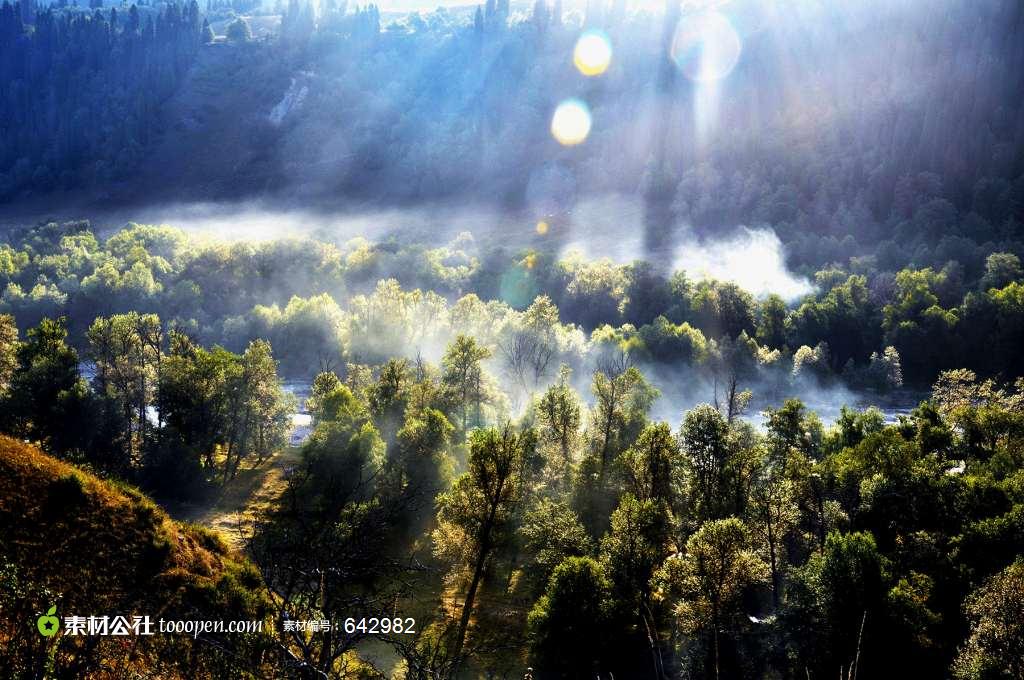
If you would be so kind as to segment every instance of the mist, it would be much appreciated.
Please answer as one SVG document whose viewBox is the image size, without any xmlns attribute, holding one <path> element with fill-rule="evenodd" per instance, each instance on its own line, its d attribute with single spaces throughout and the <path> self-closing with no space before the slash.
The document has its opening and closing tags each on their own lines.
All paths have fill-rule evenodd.
<svg viewBox="0 0 1024 680">
<path fill-rule="evenodd" d="M 697 279 L 714 279 L 732 282 L 758 297 L 777 294 L 789 303 L 814 291 L 814 286 L 806 278 L 795 275 L 786 267 L 784 246 L 772 228 L 750 229 L 742 226 L 734 236 L 713 240 L 684 240 L 677 248 L 674 269 L 687 271 L 689 277 Z"/>
</svg>

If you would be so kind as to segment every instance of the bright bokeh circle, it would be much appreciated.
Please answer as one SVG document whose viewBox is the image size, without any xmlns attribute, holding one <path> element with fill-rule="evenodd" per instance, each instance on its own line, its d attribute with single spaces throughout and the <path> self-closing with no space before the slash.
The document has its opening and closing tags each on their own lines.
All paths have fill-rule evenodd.
<svg viewBox="0 0 1024 680">
<path fill-rule="evenodd" d="M 711 10 L 683 17 L 676 28 L 671 48 L 672 59 L 688 78 L 697 82 L 712 82 L 724 79 L 730 74 L 738 62 L 742 47 L 741 39 L 729 19 L 719 12 Z"/>
<path fill-rule="evenodd" d="M 598 29 L 592 29 L 584 32 L 577 41 L 574 49 L 573 56 L 574 65 L 584 76 L 596 76 L 605 72 L 611 63 L 612 55 L 612 47 L 610 39 L 606 33 Z"/>
<path fill-rule="evenodd" d="M 592 124 L 592 118 L 588 107 L 583 101 L 576 99 L 569 99 L 559 104 L 552 117 L 550 129 L 553 136 L 561 144 L 567 146 L 577 145 L 585 141 L 589 134 Z"/>
</svg>

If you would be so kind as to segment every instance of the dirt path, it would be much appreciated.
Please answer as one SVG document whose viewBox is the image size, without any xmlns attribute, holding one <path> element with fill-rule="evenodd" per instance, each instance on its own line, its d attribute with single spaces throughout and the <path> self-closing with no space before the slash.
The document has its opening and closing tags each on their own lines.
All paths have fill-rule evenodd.
<svg viewBox="0 0 1024 680">
<path fill-rule="evenodd" d="M 253 519 L 282 493 L 287 483 L 286 470 L 297 465 L 300 459 L 300 450 L 296 447 L 288 447 L 274 455 L 258 467 L 246 467 L 239 470 L 235 478 L 226 485 L 211 505 L 184 508 L 176 514 L 179 519 L 196 523 L 217 530 L 233 548 L 242 549 L 244 538 L 251 530 Z"/>
</svg>

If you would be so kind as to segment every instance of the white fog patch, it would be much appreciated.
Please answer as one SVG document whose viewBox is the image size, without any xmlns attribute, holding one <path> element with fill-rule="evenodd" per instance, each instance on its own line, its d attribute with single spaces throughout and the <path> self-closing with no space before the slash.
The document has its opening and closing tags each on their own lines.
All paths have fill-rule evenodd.
<svg viewBox="0 0 1024 680">
<path fill-rule="evenodd" d="M 697 240 L 686 226 L 659 228 L 664 230 L 662 244 L 647 243 L 650 230 L 644 225 L 644 208 L 637 198 L 618 195 L 608 195 L 579 202 L 572 212 L 572 222 L 559 253 L 563 257 L 575 254 L 586 259 L 608 258 L 617 264 L 626 264 L 637 259 L 659 259 L 659 254 L 665 255 L 664 263 L 674 271 L 683 270 L 692 280 L 713 279 L 732 282 L 759 298 L 774 292 L 789 302 L 815 291 L 810 281 L 791 272 L 786 266 L 783 245 L 773 229 L 767 227 L 752 229 L 742 226 L 728 237 Z"/>
<path fill-rule="evenodd" d="M 362 237 L 372 242 L 395 239 L 403 243 L 419 243 L 435 247 L 456 239 L 463 231 L 482 238 L 486 246 L 493 242 L 487 237 L 496 233 L 503 234 L 503 244 L 519 245 L 514 240 L 504 235 L 510 221 L 497 210 L 482 208 L 463 208 L 457 211 L 445 208 L 355 210 L 327 212 L 308 209 L 282 207 L 262 201 L 253 200 L 231 203 L 202 202 L 152 205 L 142 208 L 132 208 L 106 214 L 100 222 L 111 232 L 129 222 L 144 224 L 163 224 L 184 230 L 196 236 L 225 241 L 265 242 L 283 238 L 312 238 L 339 243 Z M 524 234 L 532 233 L 533 224 L 521 221 L 518 232 Z"/>
<path fill-rule="evenodd" d="M 107 214 L 101 221 L 111 230 L 132 221 L 144 224 L 168 224 L 199 236 L 225 240 L 267 241 L 282 238 L 314 238 L 341 244 L 359 236 L 375 243 L 391 239 L 404 244 L 417 243 L 435 247 L 458 238 L 461 233 L 471 233 L 476 255 L 498 245 L 513 253 L 524 247 L 549 252 L 561 258 L 576 256 L 590 261 L 607 258 L 619 266 L 639 259 L 653 262 L 667 275 L 673 270 L 684 270 L 691 281 L 709 278 L 730 281 L 759 297 L 774 292 L 790 302 L 815 290 L 810 281 L 787 270 L 782 242 L 771 228 L 740 228 L 731 235 L 715 239 L 697 239 L 686 226 L 646 228 L 644 207 L 637 198 L 613 194 L 579 200 L 570 212 L 552 217 L 528 211 L 518 215 L 487 205 L 436 206 L 364 210 L 352 205 L 350 210 L 323 211 L 278 205 L 258 200 L 229 203 L 185 203 L 154 205 Z M 537 224 L 539 219 L 551 219 L 543 235 L 538 235 Z"/>
<path fill-rule="evenodd" d="M 697 280 L 710 278 L 732 282 L 760 298 L 773 292 L 790 302 L 814 291 L 814 286 L 805 278 L 796 276 L 786 268 L 782 243 L 773 230 L 765 228 L 753 229 L 742 227 L 738 233 L 731 238 L 700 243 L 694 241 L 681 244 L 676 251 L 674 268 L 685 270 L 690 277 Z"/>
</svg>

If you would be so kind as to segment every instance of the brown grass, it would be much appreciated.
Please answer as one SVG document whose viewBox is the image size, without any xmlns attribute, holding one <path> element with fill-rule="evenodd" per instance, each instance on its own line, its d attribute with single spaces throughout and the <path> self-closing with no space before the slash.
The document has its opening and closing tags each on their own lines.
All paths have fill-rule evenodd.
<svg viewBox="0 0 1024 680">
<path fill-rule="evenodd" d="M 153 618 L 212 619 L 265 618 L 270 610 L 258 592 L 259 578 L 252 566 L 214 531 L 173 520 L 148 497 L 127 484 L 107 482 L 16 440 L 0 436 L 0 566 L 16 573 L 17 589 L 0 594 L 0 649 L 30 660 L 45 642 L 35 631 L 35 617 L 56 603 L 59 615 L 148 615 Z M 191 671 L 181 672 L 176 664 L 187 662 L 192 669 L 202 668 L 207 651 L 191 641 L 170 636 L 134 639 L 138 645 L 126 650 L 118 638 L 103 638 L 97 647 L 88 649 L 79 638 L 60 637 L 54 639 L 56 663 L 76 664 L 83 654 L 93 655 L 98 666 L 110 666 L 116 657 L 118 668 L 155 669 L 160 677 L 188 677 Z M 4 653 L 0 650 L 0 670 L 4 667 Z M 100 673 L 87 673 L 91 677 L 108 677 Z"/>
</svg>

